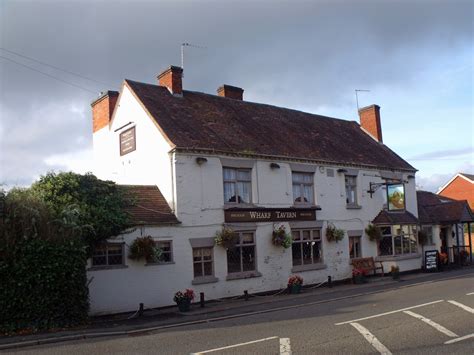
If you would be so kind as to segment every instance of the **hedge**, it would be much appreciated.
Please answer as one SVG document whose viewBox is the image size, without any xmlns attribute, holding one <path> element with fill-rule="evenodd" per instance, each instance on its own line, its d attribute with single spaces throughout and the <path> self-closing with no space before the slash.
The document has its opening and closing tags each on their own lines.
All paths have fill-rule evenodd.
<svg viewBox="0 0 474 355">
<path fill-rule="evenodd" d="M 85 246 L 80 240 L 50 241 L 52 240 L 30 239 L 17 244 L 14 250 L 9 250 L 8 257 L 0 260 L 0 331 L 7 332 L 28 328 L 35 330 L 72 326 L 86 322 L 89 308 L 89 299 L 87 283 L 86 268 L 87 255 Z"/>
</svg>

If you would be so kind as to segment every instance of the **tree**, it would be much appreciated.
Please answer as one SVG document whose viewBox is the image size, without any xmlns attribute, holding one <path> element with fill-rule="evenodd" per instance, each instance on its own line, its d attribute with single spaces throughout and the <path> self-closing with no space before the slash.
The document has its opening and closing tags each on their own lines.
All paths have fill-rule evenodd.
<svg viewBox="0 0 474 355">
<path fill-rule="evenodd" d="M 70 172 L 55 173 L 51 172 L 42 177 L 32 185 L 31 190 L 34 195 L 46 203 L 56 221 L 61 221 L 60 225 L 76 225 L 80 230 L 80 234 L 89 249 L 98 243 L 118 234 L 130 226 L 130 220 L 125 208 L 130 202 L 130 198 L 114 182 L 101 180 L 89 173 L 83 175 Z"/>
</svg>

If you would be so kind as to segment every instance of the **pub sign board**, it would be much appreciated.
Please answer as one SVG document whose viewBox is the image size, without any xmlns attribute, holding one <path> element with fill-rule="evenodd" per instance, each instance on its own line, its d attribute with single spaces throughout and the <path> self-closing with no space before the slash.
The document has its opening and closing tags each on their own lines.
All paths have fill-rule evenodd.
<svg viewBox="0 0 474 355">
<path fill-rule="evenodd" d="M 425 258 L 424 263 L 425 267 L 425 271 L 429 272 L 438 271 L 439 267 L 439 260 L 438 251 L 436 250 L 429 250 L 425 251 Z"/>
<path fill-rule="evenodd" d="M 285 221 L 316 221 L 316 209 L 293 209 L 295 208 L 271 209 L 243 209 L 237 208 L 235 209 L 231 209 L 225 210 L 225 222 L 262 222 Z"/>
<path fill-rule="evenodd" d="M 122 156 L 136 150 L 136 138 L 135 127 L 126 130 L 120 133 L 119 137 L 120 149 L 120 155 Z"/>
</svg>

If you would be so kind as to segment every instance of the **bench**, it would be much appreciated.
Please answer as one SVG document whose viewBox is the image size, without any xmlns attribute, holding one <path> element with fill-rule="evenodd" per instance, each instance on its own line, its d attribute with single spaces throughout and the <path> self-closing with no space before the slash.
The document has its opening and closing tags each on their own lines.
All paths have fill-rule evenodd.
<svg viewBox="0 0 474 355">
<path fill-rule="evenodd" d="M 373 257 L 368 257 L 366 258 L 360 258 L 352 259 L 352 264 L 354 269 L 358 269 L 363 270 L 367 272 L 373 271 L 373 274 L 376 275 L 377 270 L 381 270 L 381 276 L 384 276 L 384 271 L 383 266 L 381 262 L 377 262 L 381 265 L 376 267 L 375 262 Z"/>
</svg>

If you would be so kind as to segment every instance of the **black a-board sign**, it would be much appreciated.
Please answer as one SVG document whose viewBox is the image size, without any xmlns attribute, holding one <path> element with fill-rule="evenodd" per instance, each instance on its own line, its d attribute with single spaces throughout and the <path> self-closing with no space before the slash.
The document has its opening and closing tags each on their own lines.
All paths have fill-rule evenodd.
<svg viewBox="0 0 474 355">
<path fill-rule="evenodd" d="M 439 260 L 438 251 L 436 250 L 429 250 L 425 251 L 425 257 L 424 261 L 425 271 L 427 272 L 431 272 L 438 271 L 439 269 Z"/>
</svg>

